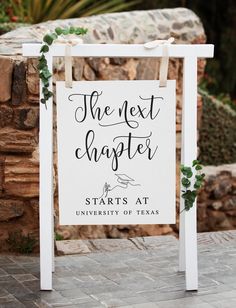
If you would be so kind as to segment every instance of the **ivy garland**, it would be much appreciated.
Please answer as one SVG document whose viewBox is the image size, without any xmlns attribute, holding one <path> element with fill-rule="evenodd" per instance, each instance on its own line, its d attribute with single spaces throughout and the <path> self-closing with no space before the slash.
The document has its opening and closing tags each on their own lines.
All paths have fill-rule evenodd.
<svg viewBox="0 0 236 308">
<path fill-rule="evenodd" d="M 181 181 L 182 185 L 182 186 L 186 189 L 182 190 L 182 194 L 181 196 L 184 200 L 184 210 L 188 211 L 192 208 L 198 193 L 202 186 L 204 180 L 205 174 L 201 173 L 202 167 L 197 159 L 192 162 L 192 167 L 181 165 L 180 169 L 183 176 Z M 194 172 L 193 172 L 192 168 L 194 168 L 196 172 L 194 184 L 193 182 L 193 190 L 189 189 L 192 185 L 191 180 L 192 177 Z"/>
<path fill-rule="evenodd" d="M 48 89 L 49 87 L 49 81 L 52 76 L 48 68 L 47 59 L 46 59 L 45 55 L 49 50 L 51 44 L 61 35 L 70 35 L 74 34 L 80 36 L 78 35 L 83 35 L 87 33 L 87 29 L 82 28 L 78 27 L 74 27 L 70 26 L 72 27 L 61 29 L 63 28 L 57 27 L 55 31 L 49 34 L 46 34 L 43 38 L 44 46 L 43 44 L 40 50 L 41 55 L 39 59 L 39 62 L 38 67 L 40 80 L 41 80 L 43 85 L 42 90 L 43 98 L 40 99 L 41 103 L 45 105 L 46 109 L 47 108 L 46 104 L 49 98 L 53 96 L 53 93 Z"/>
</svg>

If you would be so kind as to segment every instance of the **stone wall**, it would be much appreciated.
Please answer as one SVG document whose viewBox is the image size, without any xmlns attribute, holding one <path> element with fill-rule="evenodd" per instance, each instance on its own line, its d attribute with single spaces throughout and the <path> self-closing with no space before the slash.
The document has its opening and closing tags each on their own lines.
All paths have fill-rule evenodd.
<svg viewBox="0 0 236 308">
<path fill-rule="evenodd" d="M 207 175 L 204 187 L 201 192 L 198 198 L 198 231 L 201 232 L 209 231 L 228 230 L 236 228 L 236 164 L 231 165 L 224 165 L 216 167 L 205 167 L 204 171 Z"/>
<path fill-rule="evenodd" d="M 26 59 L 21 56 L 21 44 L 29 42 L 41 42 L 43 35 L 49 30 L 53 30 L 58 26 L 82 26 L 88 28 L 88 35 L 83 39 L 87 43 L 143 43 L 156 39 L 165 39 L 171 36 L 175 37 L 176 43 L 205 43 L 205 34 L 199 18 L 192 12 L 183 8 L 169 9 L 120 13 L 77 19 L 54 21 L 15 30 L 0 37 L 0 66 L 1 70 L 0 89 L 0 246 L 2 250 L 7 249 L 6 242 L 9 232 L 21 230 L 26 234 L 31 233 L 38 238 L 38 217 L 39 177 L 38 154 L 39 86 L 39 81 L 37 69 L 37 58 Z M 158 79 L 159 59 L 88 59 L 74 58 L 73 71 L 73 80 L 140 79 Z M 174 232 L 175 228 L 168 226 L 97 226 L 80 226 L 60 227 L 57 223 L 58 212 L 57 208 L 57 189 L 55 189 L 56 229 L 64 238 L 75 238 L 120 237 L 164 234 Z M 180 142 L 181 120 L 182 68 L 182 62 L 178 59 L 170 59 L 169 78 L 177 80 L 177 100 L 176 119 L 177 151 L 179 154 Z M 64 79 L 64 68 L 63 59 L 57 57 L 54 62 L 54 81 Z M 199 60 L 198 67 L 199 78 L 203 75 L 205 60 Z M 57 174 L 56 159 L 56 147 L 54 147 L 55 157 L 55 174 Z M 201 101 L 199 97 L 199 112 L 201 107 Z"/>
</svg>

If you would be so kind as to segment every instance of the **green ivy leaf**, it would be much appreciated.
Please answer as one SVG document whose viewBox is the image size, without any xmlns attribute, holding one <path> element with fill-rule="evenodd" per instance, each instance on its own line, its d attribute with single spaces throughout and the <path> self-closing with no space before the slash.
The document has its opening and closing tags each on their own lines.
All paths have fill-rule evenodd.
<svg viewBox="0 0 236 308">
<path fill-rule="evenodd" d="M 53 37 L 49 34 L 48 34 L 44 36 L 43 41 L 47 43 L 49 45 L 51 45 L 53 42 Z"/>
<path fill-rule="evenodd" d="M 85 35 L 87 33 L 88 29 L 77 27 L 76 29 L 75 27 L 75 32 L 73 32 L 77 35 Z"/>
<path fill-rule="evenodd" d="M 193 184 L 194 190 L 188 189 L 191 185 L 191 181 L 189 179 L 193 174 L 192 168 L 187 166 L 181 165 L 180 169 L 182 174 L 185 176 L 181 179 L 182 185 L 185 189 L 186 190 L 182 190 L 182 194 L 181 196 L 184 200 L 184 210 L 189 211 L 193 206 L 197 196 L 197 194 L 199 190 L 202 186 L 205 175 L 204 173 L 195 175 L 195 181 Z M 197 159 L 192 162 L 192 166 L 198 171 L 202 169 L 202 167 Z"/>
<path fill-rule="evenodd" d="M 49 51 L 49 46 L 45 44 L 41 47 L 40 52 L 43 52 L 44 53 Z M 45 57 L 44 56 L 44 58 L 45 58 Z"/>
<path fill-rule="evenodd" d="M 76 29 L 72 26 L 69 28 L 69 33 L 72 34 L 74 34 Z"/>
<path fill-rule="evenodd" d="M 201 188 L 202 182 L 203 181 L 197 180 L 194 185 L 194 188 L 197 189 Z"/>
<path fill-rule="evenodd" d="M 45 66 L 45 64 L 40 62 L 39 63 L 37 66 L 37 69 L 41 71 Z"/>
<path fill-rule="evenodd" d="M 184 187 L 186 188 L 190 187 L 191 183 L 188 179 L 189 178 L 183 177 L 185 178 L 182 178 L 181 182 Z"/>
<path fill-rule="evenodd" d="M 191 167 L 188 167 L 181 165 L 181 170 L 182 174 L 188 178 L 191 178 L 193 174 L 192 169 L 191 171 Z"/>
<path fill-rule="evenodd" d="M 63 30 L 59 27 L 58 26 L 55 30 L 55 32 L 58 34 L 56 35 L 61 35 L 63 32 Z"/>
<path fill-rule="evenodd" d="M 201 170 L 202 170 L 202 166 L 198 164 L 195 166 L 195 170 L 198 170 L 196 171 Z"/>
<path fill-rule="evenodd" d="M 200 162 L 199 160 L 193 160 L 192 165 L 193 168 L 195 166 L 201 163 Z"/>
<path fill-rule="evenodd" d="M 48 69 L 49 68 L 44 68 L 41 73 L 43 74 L 44 78 L 49 79 L 52 75 Z"/>
<path fill-rule="evenodd" d="M 185 210 L 187 211 L 191 210 L 189 209 L 193 207 L 193 203 L 188 200 L 185 200 L 185 204 L 184 202 L 185 206 Z"/>
<path fill-rule="evenodd" d="M 43 94 L 47 95 L 49 91 L 47 87 L 44 86 L 42 89 Z"/>
<path fill-rule="evenodd" d="M 68 35 L 69 33 L 69 28 L 66 28 L 62 30 L 62 34 L 64 35 Z"/>
<path fill-rule="evenodd" d="M 51 36 L 53 39 L 54 40 L 55 40 L 59 37 L 58 36 L 56 33 L 52 33 Z"/>
</svg>

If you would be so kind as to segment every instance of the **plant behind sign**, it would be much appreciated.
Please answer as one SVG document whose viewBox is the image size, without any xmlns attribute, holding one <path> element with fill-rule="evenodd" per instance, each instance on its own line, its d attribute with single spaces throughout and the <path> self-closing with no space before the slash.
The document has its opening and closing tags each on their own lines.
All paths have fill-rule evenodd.
<svg viewBox="0 0 236 308">
<path fill-rule="evenodd" d="M 181 181 L 182 185 L 185 189 L 186 190 L 182 190 L 182 194 L 181 196 L 184 200 L 184 210 L 188 211 L 192 208 L 195 201 L 198 193 L 202 186 L 205 175 L 204 173 L 201 173 L 202 167 L 197 159 L 192 162 L 192 167 L 190 167 L 182 165 L 180 169 L 183 176 Z M 195 179 L 193 186 L 193 191 L 191 188 L 192 182 L 191 184 L 191 179 L 194 173 L 192 169 L 193 168 L 196 170 Z"/>
<path fill-rule="evenodd" d="M 45 55 L 49 50 L 49 46 L 52 45 L 53 41 L 57 39 L 60 35 L 70 35 L 74 34 L 80 36 L 78 35 L 83 35 L 87 33 L 87 29 L 76 27 L 65 28 L 63 29 L 59 27 L 57 27 L 54 32 L 45 35 L 43 38 L 44 45 L 41 47 L 40 51 L 41 55 L 39 59 L 39 62 L 38 67 L 40 80 L 41 80 L 43 85 L 42 90 L 43 98 L 40 100 L 43 105 L 44 103 L 47 108 L 46 103 L 49 98 L 53 96 L 53 93 L 48 89 L 49 87 L 49 81 L 52 76 L 48 68 L 47 60 L 45 56 Z"/>
</svg>

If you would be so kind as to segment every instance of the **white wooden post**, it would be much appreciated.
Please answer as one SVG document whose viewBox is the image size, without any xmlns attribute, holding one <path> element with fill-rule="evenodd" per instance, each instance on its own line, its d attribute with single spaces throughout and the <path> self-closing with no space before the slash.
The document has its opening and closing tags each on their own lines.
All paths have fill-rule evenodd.
<svg viewBox="0 0 236 308">
<path fill-rule="evenodd" d="M 184 58 L 183 77 L 183 94 L 182 117 L 182 139 L 181 160 L 181 164 L 188 166 L 192 166 L 192 161 L 197 158 L 197 57 L 194 55 L 189 55 Z M 186 290 L 198 290 L 198 276 L 197 253 L 197 232 L 196 223 L 197 219 L 196 214 L 196 202 L 191 210 L 187 211 L 183 211 L 185 202 L 181 199 L 180 211 L 182 211 L 180 215 L 180 251 L 179 270 L 186 270 Z"/>
<path fill-rule="evenodd" d="M 44 105 L 40 103 L 40 132 L 39 136 L 40 170 L 40 188 L 39 203 L 40 225 L 40 282 L 41 290 L 52 290 L 52 275 L 54 260 L 54 234 L 53 211 L 54 207 L 53 200 L 53 100 L 51 97 L 47 103 L 47 110 Z M 46 56 L 49 70 L 52 73 L 52 56 L 49 52 Z M 52 79 L 51 77 L 49 88 L 52 92 Z M 42 84 L 40 84 L 40 99 L 42 96 Z"/>
<path fill-rule="evenodd" d="M 47 103 L 47 111 L 44 105 L 40 104 L 40 268 L 41 290 L 52 290 L 52 271 L 54 271 L 54 238 L 53 215 L 53 103 L 51 97 Z M 183 96 L 182 139 L 181 164 L 190 166 L 192 162 L 197 157 L 197 57 L 208 58 L 213 57 L 214 45 L 169 45 L 169 57 L 184 58 L 183 83 Z M 180 216 L 180 240 L 179 263 L 179 270 L 186 271 L 186 290 L 198 290 L 197 245 L 196 220 L 196 202 L 193 207 L 189 212 L 184 211 Z M 72 56 L 85 57 L 162 57 L 162 47 L 158 47 L 153 49 L 145 49 L 142 44 L 85 44 L 72 47 Z M 46 56 L 48 62 L 49 70 L 52 74 L 52 60 L 54 56 L 64 56 L 65 45 L 60 44 L 50 45 L 50 51 Z M 41 44 L 23 44 L 23 56 L 40 56 L 40 52 Z M 184 206 L 182 199 L 180 205 L 180 210 L 183 210 Z M 52 82 L 51 80 L 49 89 L 52 90 Z"/>
</svg>

